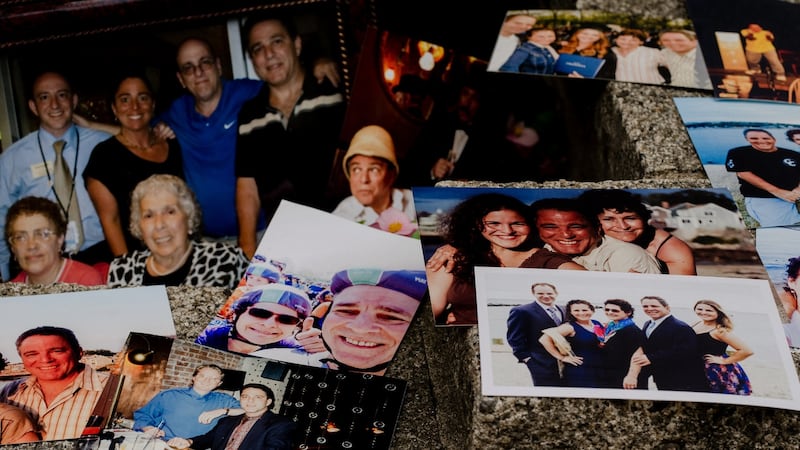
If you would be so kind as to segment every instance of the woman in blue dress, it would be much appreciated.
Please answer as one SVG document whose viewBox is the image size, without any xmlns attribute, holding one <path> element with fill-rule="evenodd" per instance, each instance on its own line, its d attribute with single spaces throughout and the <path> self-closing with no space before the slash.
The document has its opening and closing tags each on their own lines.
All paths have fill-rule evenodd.
<svg viewBox="0 0 800 450">
<path fill-rule="evenodd" d="M 750 380 L 739 362 L 751 356 L 753 352 L 744 342 L 732 333 L 733 325 L 731 320 L 718 303 L 711 300 L 699 300 L 694 307 L 694 312 L 701 320 L 692 325 L 697 337 L 697 348 L 705 362 L 706 377 L 712 393 L 743 395 L 750 395 L 752 391 Z M 728 356 L 727 350 L 729 346 L 736 352 Z"/>
<path fill-rule="evenodd" d="M 591 318 L 594 314 L 594 306 L 586 300 L 570 300 L 567 304 L 566 322 L 554 328 L 544 330 L 540 342 L 551 355 L 563 363 L 563 379 L 565 387 L 582 387 L 593 388 L 600 387 L 602 368 L 600 341 L 598 335 L 603 329 L 603 324 Z"/>
</svg>

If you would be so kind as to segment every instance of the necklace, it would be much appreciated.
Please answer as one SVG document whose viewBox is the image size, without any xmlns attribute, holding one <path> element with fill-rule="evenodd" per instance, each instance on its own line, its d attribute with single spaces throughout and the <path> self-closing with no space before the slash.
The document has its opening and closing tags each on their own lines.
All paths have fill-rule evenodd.
<svg viewBox="0 0 800 450">
<path fill-rule="evenodd" d="M 145 152 L 153 148 L 156 143 L 155 137 L 152 131 L 148 131 L 148 143 L 145 145 L 141 145 L 133 143 L 128 137 L 127 138 L 121 130 L 117 135 L 118 139 L 122 144 L 131 149 L 137 151 L 141 152 Z"/>
<path fill-rule="evenodd" d="M 147 258 L 146 265 L 150 273 L 153 275 L 161 277 L 168 275 L 174 272 L 182 266 L 187 260 L 193 248 L 191 243 L 190 243 L 185 253 L 181 257 L 179 261 L 167 270 L 163 271 L 159 270 L 156 268 L 154 259 L 152 254 Z"/>
</svg>

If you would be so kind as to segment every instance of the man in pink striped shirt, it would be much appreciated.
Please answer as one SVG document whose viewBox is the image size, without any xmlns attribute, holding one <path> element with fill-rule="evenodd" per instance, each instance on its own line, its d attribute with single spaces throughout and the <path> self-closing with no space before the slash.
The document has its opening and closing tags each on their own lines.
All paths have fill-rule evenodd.
<svg viewBox="0 0 800 450">
<path fill-rule="evenodd" d="M 80 362 L 83 351 L 74 333 L 69 329 L 51 326 L 41 326 L 23 332 L 16 341 L 16 346 L 24 367 L 30 373 L 29 377 L 9 383 L 0 392 L 0 400 L 22 409 L 41 427 L 40 432 L 44 440 L 70 439 L 79 437 L 86 426 L 108 378 L 108 374 L 98 372 Z"/>
</svg>

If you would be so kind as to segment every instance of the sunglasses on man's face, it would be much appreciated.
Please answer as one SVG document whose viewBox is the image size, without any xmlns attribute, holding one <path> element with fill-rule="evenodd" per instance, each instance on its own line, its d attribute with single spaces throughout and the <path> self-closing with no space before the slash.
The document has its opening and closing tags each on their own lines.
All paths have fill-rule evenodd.
<svg viewBox="0 0 800 450">
<path fill-rule="evenodd" d="M 285 325 L 295 325 L 299 324 L 300 320 L 298 317 L 282 314 L 278 314 L 266 309 L 256 308 L 250 308 L 246 312 L 253 317 L 266 320 L 271 318 L 274 316 L 277 323 Z"/>
</svg>

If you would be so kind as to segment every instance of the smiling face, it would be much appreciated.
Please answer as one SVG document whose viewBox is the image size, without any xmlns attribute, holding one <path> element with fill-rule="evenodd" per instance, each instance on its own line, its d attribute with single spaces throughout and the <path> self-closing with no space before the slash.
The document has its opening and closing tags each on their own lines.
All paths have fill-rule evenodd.
<svg viewBox="0 0 800 450">
<path fill-rule="evenodd" d="M 641 301 L 642 308 L 645 314 L 648 315 L 651 319 L 656 320 L 662 318 L 670 313 L 670 308 L 661 304 L 657 299 L 646 298 Z"/>
<path fill-rule="evenodd" d="M 45 73 L 34 82 L 33 97 L 28 103 L 30 109 L 40 120 L 41 128 L 56 137 L 62 136 L 72 124 L 73 110 L 77 103 L 77 96 L 73 94 L 66 80 L 61 76 L 55 73 Z"/>
<path fill-rule="evenodd" d="M 644 232 L 645 226 L 644 222 L 639 215 L 633 212 L 616 212 L 613 210 L 604 209 L 598 216 L 601 227 L 605 235 L 618 239 L 625 242 L 633 242 Z"/>
<path fill-rule="evenodd" d="M 268 410 L 270 405 L 272 404 L 272 400 L 268 396 L 266 392 L 261 389 L 252 387 L 249 387 L 242 390 L 240 396 L 240 404 L 245 413 L 249 417 L 254 417 L 259 416 Z"/>
<path fill-rule="evenodd" d="M 222 384 L 222 374 L 216 369 L 209 367 L 204 367 L 198 371 L 198 372 L 192 379 L 192 388 L 199 394 L 204 395 L 214 390 Z"/>
<path fill-rule="evenodd" d="M 236 332 L 242 338 L 255 345 L 265 345 L 278 342 L 292 335 L 300 320 L 296 311 L 286 306 L 268 302 L 260 302 L 251 306 L 235 319 Z"/>
<path fill-rule="evenodd" d="M 177 77 L 181 85 L 187 89 L 198 102 L 206 102 L 221 96 L 221 77 L 222 73 L 221 64 L 218 58 L 214 57 L 212 51 L 204 42 L 195 40 L 187 40 L 178 51 L 176 61 L 178 68 Z"/>
<path fill-rule="evenodd" d="M 483 227 L 481 234 L 485 239 L 491 243 L 492 247 L 497 247 L 511 249 L 518 247 L 526 241 L 530 232 L 530 228 L 524 217 L 515 211 L 509 210 L 501 210 L 488 213 L 483 219 Z"/>
<path fill-rule="evenodd" d="M 249 41 L 248 49 L 256 72 L 260 79 L 266 82 L 271 86 L 281 86 L 289 82 L 301 72 L 300 59 L 301 43 L 299 37 L 292 39 L 284 26 L 278 20 L 267 20 L 254 25 L 248 37 Z"/>
<path fill-rule="evenodd" d="M 152 94 L 146 84 L 141 78 L 131 77 L 123 80 L 120 84 L 114 96 L 114 101 L 111 108 L 118 119 L 122 128 L 132 130 L 140 130 L 149 128 L 151 120 L 154 114 L 155 104 Z"/>
<path fill-rule="evenodd" d="M 355 155 L 348 161 L 349 181 L 351 194 L 363 205 L 371 207 L 379 214 L 390 206 L 391 202 L 392 187 L 395 180 L 395 172 L 389 169 L 389 164 L 384 159 L 362 155 Z"/>
<path fill-rule="evenodd" d="M 599 40 L 602 36 L 602 32 L 598 30 L 592 29 L 582 29 L 576 33 L 576 38 L 578 42 L 578 48 L 583 48 L 588 47 L 592 45 Z"/>
<path fill-rule="evenodd" d="M 609 303 L 604 305 L 604 312 L 610 321 L 618 322 L 625 319 L 629 317 L 629 314 L 625 312 L 621 309 L 619 305 Z"/>
<path fill-rule="evenodd" d="M 143 196 L 139 205 L 141 213 L 139 224 L 144 243 L 154 255 L 162 257 L 181 255 L 187 250 L 189 243 L 188 237 L 189 233 L 187 216 L 180 207 L 178 197 L 169 191 L 153 191 Z"/>
<path fill-rule="evenodd" d="M 672 32 L 666 32 L 661 35 L 660 40 L 661 45 L 666 48 L 671 50 L 676 53 L 683 54 L 695 49 L 697 45 L 697 41 L 690 38 L 682 33 Z"/>
<path fill-rule="evenodd" d="M 719 315 L 716 309 L 709 305 L 702 303 L 698 303 L 694 309 L 695 314 L 702 320 L 705 322 L 716 322 Z"/>
<path fill-rule="evenodd" d="M 514 34 L 521 34 L 532 28 L 536 22 L 536 18 L 525 15 L 517 15 L 507 19 L 503 24 L 501 29 L 501 33 L 507 36 Z"/>
<path fill-rule="evenodd" d="M 56 335 L 34 335 L 26 338 L 19 344 L 18 351 L 26 370 L 39 381 L 61 381 L 77 375 L 78 362 L 81 355 L 75 353 L 68 343 L 63 337 Z"/>
<path fill-rule="evenodd" d="M 419 305 L 419 301 L 405 294 L 381 287 L 368 285 L 356 285 L 345 289 L 335 296 L 330 312 L 323 321 L 322 335 L 336 361 L 358 369 L 366 369 L 390 361 L 398 348 Z"/>
<path fill-rule="evenodd" d="M 540 284 L 533 287 L 532 290 L 533 294 L 537 301 L 545 306 L 549 306 L 553 304 L 557 297 L 557 292 L 551 286 Z"/>
<path fill-rule="evenodd" d="M 554 31 L 550 30 L 540 30 L 531 34 L 528 41 L 542 46 L 546 46 L 551 44 L 556 40 L 556 36 Z"/>
<path fill-rule="evenodd" d="M 768 133 L 761 131 L 750 131 L 746 133 L 745 138 L 755 150 L 766 152 L 778 151 L 775 146 L 776 141 L 775 138 Z"/>
<path fill-rule="evenodd" d="M 791 141 L 798 145 L 800 145 L 800 132 L 798 132 L 791 135 Z"/>
<path fill-rule="evenodd" d="M 594 229 L 589 222 L 581 213 L 574 211 L 561 211 L 553 209 L 538 210 L 536 225 L 541 239 L 552 247 L 555 252 L 571 256 L 582 255 L 597 242 L 598 237 Z"/>
<path fill-rule="evenodd" d="M 20 266 L 30 278 L 39 279 L 52 278 L 50 282 L 54 282 L 60 269 L 61 261 L 60 253 L 64 240 L 64 235 L 59 236 L 55 235 L 56 226 L 42 214 L 20 215 L 8 225 L 9 234 L 14 242 L 10 247 Z M 15 237 L 27 237 L 26 242 L 21 242 Z"/>
<path fill-rule="evenodd" d="M 642 45 L 643 43 L 641 40 L 634 36 L 628 35 L 622 35 L 616 38 L 615 42 L 618 47 L 623 50 L 632 50 Z"/>
<path fill-rule="evenodd" d="M 594 314 L 594 309 L 590 306 L 586 304 L 582 303 L 577 303 L 570 305 L 570 312 L 573 317 L 579 322 L 583 323 L 587 323 L 591 321 L 591 319 Z"/>
</svg>

